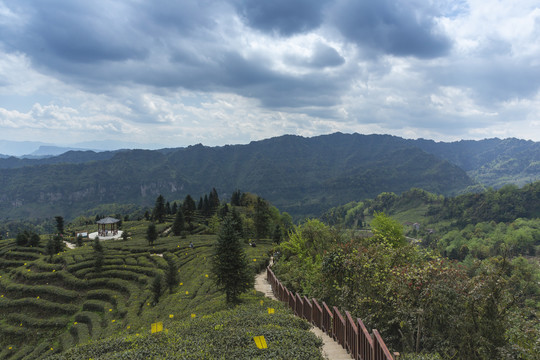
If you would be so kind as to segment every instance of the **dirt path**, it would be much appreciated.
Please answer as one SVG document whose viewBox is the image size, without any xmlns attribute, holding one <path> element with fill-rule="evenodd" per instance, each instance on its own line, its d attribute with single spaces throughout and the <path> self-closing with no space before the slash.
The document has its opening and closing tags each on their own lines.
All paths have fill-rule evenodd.
<svg viewBox="0 0 540 360">
<path fill-rule="evenodd" d="M 317 327 L 313 327 L 309 330 L 323 340 L 323 347 L 322 352 L 323 356 L 330 360 L 351 360 L 352 358 L 345 349 Z M 255 289 L 265 294 L 265 296 L 274 300 L 277 300 L 274 295 L 272 291 L 271 287 L 267 280 L 266 275 L 266 269 L 256 276 L 255 283 Z"/>
</svg>

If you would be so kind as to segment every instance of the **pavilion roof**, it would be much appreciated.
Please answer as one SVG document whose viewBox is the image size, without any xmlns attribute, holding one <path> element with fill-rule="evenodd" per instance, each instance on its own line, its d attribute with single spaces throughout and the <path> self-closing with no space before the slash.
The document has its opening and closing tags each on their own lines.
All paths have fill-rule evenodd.
<svg viewBox="0 0 540 360">
<path fill-rule="evenodd" d="M 97 221 L 97 224 L 113 224 L 118 222 L 121 220 L 114 218 L 110 217 L 106 217 Z"/>
</svg>

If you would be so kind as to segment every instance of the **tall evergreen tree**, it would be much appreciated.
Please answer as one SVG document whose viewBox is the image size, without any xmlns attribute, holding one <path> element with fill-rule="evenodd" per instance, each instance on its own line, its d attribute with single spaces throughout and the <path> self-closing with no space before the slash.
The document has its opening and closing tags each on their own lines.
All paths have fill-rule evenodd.
<svg viewBox="0 0 540 360">
<path fill-rule="evenodd" d="M 16 245 L 19 246 L 26 246 L 28 243 L 29 239 L 29 235 L 27 231 L 25 231 L 17 234 L 16 241 Z"/>
<path fill-rule="evenodd" d="M 165 257 L 165 259 L 167 261 L 167 265 L 166 274 L 165 274 L 167 286 L 169 290 L 170 293 L 172 294 L 174 290 L 178 283 L 178 265 L 174 257 L 175 256 L 169 256 Z"/>
<path fill-rule="evenodd" d="M 209 198 L 209 202 L 210 208 L 212 213 L 218 210 L 220 203 L 219 197 L 216 189 L 212 187 L 212 191 L 210 193 Z"/>
<path fill-rule="evenodd" d="M 169 201 L 167 201 L 165 207 L 165 213 L 168 215 L 170 215 L 172 211 L 171 209 L 171 205 L 170 205 Z"/>
<path fill-rule="evenodd" d="M 191 229 L 194 214 L 196 207 L 195 202 L 192 197 L 188 194 L 184 200 L 182 207 L 183 214 L 187 223 L 188 223 L 190 227 Z"/>
<path fill-rule="evenodd" d="M 236 189 L 232 194 L 231 199 L 231 205 L 234 206 L 240 206 L 240 202 L 242 194 L 240 190 Z"/>
<path fill-rule="evenodd" d="M 256 237 L 258 240 L 264 237 L 268 234 L 270 222 L 270 209 L 267 201 L 260 197 L 257 197 L 255 208 L 255 214 L 254 218 Z"/>
<path fill-rule="evenodd" d="M 55 216 L 57 232 L 59 234 L 63 234 L 64 232 L 64 220 L 62 216 Z"/>
<path fill-rule="evenodd" d="M 173 204 L 171 210 L 171 214 L 176 214 L 178 210 L 178 206 L 176 202 L 173 202 Z"/>
<path fill-rule="evenodd" d="M 103 247 L 99 239 L 100 238 L 95 238 L 94 241 L 93 245 L 94 255 L 94 265 L 97 272 L 101 271 L 103 265 L 104 259 L 104 252 Z"/>
<path fill-rule="evenodd" d="M 160 298 L 163 293 L 163 284 L 162 286 L 163 277 L 161 271 L 155 275 L 155 276 L 151 284 L 151 289 L 153 296 L 153 303 L 154 305 L 158 303 Z"/>
<path fill-rule="evenodd" d="M 239 234 L 236 230 L 237 225 L 232 216 L 227 216 L 224 220 L 219 235 L 212 263 L 212 272 L 217 285 L 226 295 L 226 301 L 233 304 L 238 303 L 238 299 L 240 294 L 252 288 L 254 281 L 254 276 L 248 264 L 245 252 L 242 248 Z"/>
<path fill-rule="evenodd" d="M 163 223 L 166 214 L 165 201 L 164 197 L 160 194 L 157 198 L 155 204 L 155 206 L 153 212 L 153 218 L 159 222 L 157 223 Z"/>
<path fill-rule="evenodd" d="M 39 235 L 35 233 L 32 233 L 30 236 L 29 241 L 29 245 L 33 247 L 38 247 L 41 239 Z"/>
<path fill-rule="evenodd" d="M 205 195 L 203 201 L 202 212 L 205 217 L 209 217 L 211 215 L 212 211 L 212 210 L 210 207 L 210 205 L 209 200 L 207 195 Z"/>
<path fill-rule="evenodd" d="M 148 226 L 146 236 L 148 242 L 150 246 L 153 245 L 154 241 L 157 239 L 158 235 L 155 224 L 153 223 L 152 223 Z"/>
<path fill-rule="evenodd" d="M 172 226 L 172 231 L 175 236 L 177 236 L 181 235 L 181 233 L 185 228 L 185 222 L 183 212 L 181 209 L 178 209 L 174 222 Z"/>
</svg>

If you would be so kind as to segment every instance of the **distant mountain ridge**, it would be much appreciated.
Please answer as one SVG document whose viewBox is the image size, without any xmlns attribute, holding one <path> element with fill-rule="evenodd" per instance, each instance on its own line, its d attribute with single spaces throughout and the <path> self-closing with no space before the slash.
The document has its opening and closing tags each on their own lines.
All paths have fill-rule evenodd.
<svg viewBox="0 0 540 360">
<path fill-rule="evenodd" d="M 132 203 L 152 206 L 158 194 L 162 194 L 169 200 L 182 200 L 188 193 L 197 198 L 215 186 L 223 200 L 235 189 L 257 193 L 269 200 L 280 209 L 298 217 L 319 215 L 328 208 L 354 200 L 373 197 L 384 191 L 399 193 L 417 187 L 439 194 L 454 195 L 476 184 L 464 170 L 448 160 L 454 156 L 454 161 L 467 159 L 458 143 L 437 143 L 426 140 L 410 140 L 388 135 L 368 135 L 335 133 L 311 138 L 289 135 L 258 141 L 245 145 L 230 145 L 219 147 L 194 146 L 156 150 L 126 150 L 110 152 L 72 151 L 59 156 L 40 160 L 20 159 L 0 159 L 0 218 L 43 217 L 58 214 L 69 217 L 73 214 L 101 204 L 118 203 Z M 521 153 L 534 158 L 537 144 L 533 142 L 519 147 L 505 146 L 505 156 L 513 156 L 512 149 L 521 149 Z M 479 171 L 475 166 L 485 166 L 498 158 L 486 155 L 475 162 L 472 171 Z M 479 143 L 492 151 L 504 140 L 492 139 L 488 145 Z M 518 160 L 529 164 L 530 158 Z M 473 143 L 473 151 L 477 151 L 478 144 Z"/>
</svg>

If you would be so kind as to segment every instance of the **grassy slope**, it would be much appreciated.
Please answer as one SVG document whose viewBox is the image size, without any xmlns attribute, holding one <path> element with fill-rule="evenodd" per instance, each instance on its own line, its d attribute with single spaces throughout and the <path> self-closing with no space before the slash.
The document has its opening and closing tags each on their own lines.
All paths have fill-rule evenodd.
<svg viewBox="0 0 540 360">
<path fill-rule="evenodd" d="M 211 280 L 210 265 L 215 235 L 192 236 L 185 239 L 172 236 L 160 237 L 151 248 L 144 239 L 147 222 L 128 222 L 123 225 L 132 235 L 132 240 L 125 242 L 121 240 L 103 242 L 105 259 L 101 272 L 95 272 L 93 250 L 89 243 L 80 248 L 65 251 L 53 257 L 53 263 L 47 263 L 44 247 L 32 248 L 15 247 L 13 239 L 0 241 L 0 359 L 34 359 L 61 353 L 74 345 L 94 341 L 93 345 L 75 350 L 74 354 L 83 354 L 86 348 L 93 354 L 97 352 L 105 354 L 112 350 L 108 344 L 122 342 L 122 349 L 159 339 L 158 344 L 164 339 L 179 344 L 177 337 L 185 337 L 190 333 L 202 349 L 216 347 L 204 341 L 215 341 L 215 337 L 207 337 L 205 321 L 221 321 L 219 313 L 205 320 L 200 318 L 227 309 L 223 295 L 217 291 Z M 170 295 L 168 289 L 157 304 L 153 304 L 149 286 L 156 273 L 166 270 L 167 262 L 158 255 L 166 253 L 176 258 L 179 265 L 179 284 Z M 268 335 L 277 338 L 281 348 L 289 346 L 285 334 L 289 333 L 295 341 L 307 341 L 305 350 L 308 354 L 311 348 L 317 350 L 316 341 L 304 333 L 305 324 L 273 331 L 281 326 L 270 318 L 261 320 L 261 325 L 254 328 L 271 330 Z M 265 263 L 270 242 L 260 242 L 256 248 L 245 247 L 252 265 L 256 266 Z M 263 298 L 254 294 L 243 299 L 245 304 L 232 314 L 238 318 L 238 323 L 247 325 L 241 318 Z M 169 334 L 149 337 L 150 324 L 161 320 L 169 330 Z M 288 312 L 281 309 L 275 319 L 290 317 L 285 323 L 295 324 Z M 242 331 L 241 326 L 235 331 L 243 340 L 251 330 Z M 195 244 L 194 249 L 189 248 L 190 240 Z M 197 321 L 192 321 L 191 314 L 196 314 Z M 152 349 L 160 353 L 155 342 Z M 163 230 L 167 225 L 160 225 L 157 230 Z M 231 342 L 229 352 L 236 346 Z M 232 334 L 230 330 L 222 334 Z M 119 348 L 114 348 L 116 356 Z"/>
</svg>

